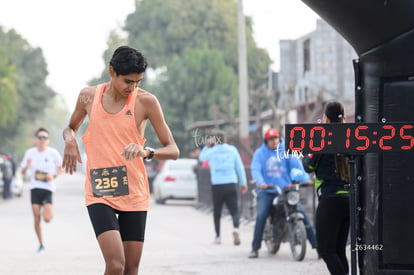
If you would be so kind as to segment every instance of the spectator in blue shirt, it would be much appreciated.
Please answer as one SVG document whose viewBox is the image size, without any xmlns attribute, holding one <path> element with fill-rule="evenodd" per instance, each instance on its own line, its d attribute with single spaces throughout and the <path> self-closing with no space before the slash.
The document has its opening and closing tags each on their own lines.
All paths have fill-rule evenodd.
<svg viewBox="0 0 414 275">
<path fill-rule="evenodd" d="M 214 223 L 216 235 L 213 244 L 221 244 L 220 229 L 220 221 L 223 204 L 225 203 L 232 217 L 233 223 L 233 239 L 235 246 L 240 244 L 239 230 L 240 216 L 238 206 L 238 198 L 237 183 L 239 183 L 241 191 L 243 194 L 247 192 L 247 187 L 245 171 L 240 155 L 236 147 L 225 143 L 224 136 L 225 135 L 219 134 L 209 137 L 206 145 L 200 153 L 199 158 L 200 162 L 208 161 L 211 175 L 213 209 Z"/>
<path fill-rule="evenodd" d="M 269 215 L 273 200 L 284 187 L 292 182 L 290 176 L 291 170 L 295 168 L 304 171 L 302 163 L 298 158 L 292 155 L 285 154 L 284 147 L 284 140 L 280 139 L 277 129 L 269 129 L 264 136 L 264 143 L 254 153 L 251 165 L 251 171 L 252 179 L 256 181 L 257 193 L 257 210 L 255 227 L 251 253 L 249 254 L 249 258 L 258 258 L 258 251 L 261 247 L 262 238 L 266 220 Z M 316 238 L 314 229 L 305 213 L 299 203 L 299 208 L 305 217 L 304 222 L 306 229 L 308 238 L 313 248 L 316 248 Z M 303 179 L 303 183 L 310 181 L 309 175 L 305 172 L 306 178 Z M 272 185 L 276 187 L 269 189 L 267 185 Z"/>
</svg>

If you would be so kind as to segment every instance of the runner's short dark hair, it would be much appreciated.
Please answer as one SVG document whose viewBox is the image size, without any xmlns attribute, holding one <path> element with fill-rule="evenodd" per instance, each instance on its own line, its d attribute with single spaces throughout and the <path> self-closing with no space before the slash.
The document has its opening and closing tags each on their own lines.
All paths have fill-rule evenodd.
<svg viewBox="0 0 414 275">
<path fill-rule="evenodd" d="M 128 46 L 119 46 L 114 52 L 109 64 L 112 66 L 117 75 L 127 75 L 133 73 L 141 73 L 145 72 L 148 64 L 146 59 L 142 53 L 136 49 Z"/>
<path fill-rule="evenodd" d="M 50 133 L 44 128 L 40 127 L 35 133 L 35 136 L 39 136 L 37 135 L 41 132 L 46 132 L 48 134 Z"/>
</svg>

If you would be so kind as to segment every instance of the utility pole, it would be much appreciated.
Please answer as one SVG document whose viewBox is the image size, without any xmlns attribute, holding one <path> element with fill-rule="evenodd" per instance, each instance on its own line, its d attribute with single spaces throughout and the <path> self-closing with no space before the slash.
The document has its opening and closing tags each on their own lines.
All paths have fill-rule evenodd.
<svg viewBox="0 0 414 275">
<path fill-rule="evenodd" d="M 242 0 L 237 0 L 238 6 L 238 67 L 239 89 L 239 125 L 240 139 L 243 144 L 249 149 L 249 121 L 248 98 L 248 84 L 247 63 L 246 42 L 245 25 L 245 21 L 244 17 Z M 250 163 L 250 160 L 246 159 L 247 154 L 243 154 L 245 155 L 243 161 L 245 163 Z"/>
</svg>

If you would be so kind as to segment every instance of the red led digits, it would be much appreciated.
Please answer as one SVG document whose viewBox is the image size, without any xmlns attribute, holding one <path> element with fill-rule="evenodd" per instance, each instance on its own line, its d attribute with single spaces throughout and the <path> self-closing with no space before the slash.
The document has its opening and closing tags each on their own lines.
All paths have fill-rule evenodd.
<svg viewBox="0 0 414 275">
<path fill-rule="evenodd" d="M 393 126 L 389 125 L 384 125 L 382 128 L 386 130 L 391 130 L 390 134 L 388 135 L 384 135 L 380 138 L 379 143 L 379 147 L 383 150 L 391 150 L 392 148 L 392 146 L 388 146 L 384 145 L 384 140 L 391 140 L 395 135 L 395 128 Z"/>
<path fill-rule="evenodd" d="M 325 146 L 325 128 L 324 128 L 321 126 L 315 126 L 317 127 L 313 127 L 310 131 L 310 139 L 309 148 L 313 151 L 321 151 Z M 315 131 L 320 131 L 321 139 L 321 141 L 320 146 L 315 146 L 314 143 L 314 137 Z"/>
<path fill-rule="evenodd" d="M 402 151 L 403 150 L 409 150 L 413 148 L 414 144 L 414 140 L 413 136 L 409 135 L 405 135 L 404 132 L 405 129 L 412 129 L 413 127 L 413 125 L 403 125 L 400 129 L 400 137 L 405 140 L 409 140 L 410 141 L 410 145 L 407 145 L 401 146 Z"/>
<path fill-rule="evenodd" d="M 294 151 L 301 151 L 304 149 L 305 145 L 305 130 L 303 127 L 297 126 L 295 127 L 293 127 L 290 132 L 290 139 L 289 148 Z M 300 147 L 294 147 L 294 142 L 295 132 L 297 132 L 297 131 L 301 132 L 301 138 Z"/>
<path fill-rule="evenodd" d="M 355 138 L 362 141 L 365 141 L 365 145 L 364 146 L 360 146 L 356 147 L 356 150 L 361 150 L 359 151 L 366 150 L 369 146 L 369 138 L 366 136 L 364 136 L 360 135 L 360 130 L 364 130 L 368 129 L 368 126 L 364 126 L 366 125 L 362 126 L 357 126 L 357 127 L 355 131 Z"/>
<path fill-rule="evenodd" d="M 350 137 L 351 129 L 349 128 L 347 128 L 346 133 L 346 144 L 345 144 L 347 149 L 349 148 L 350 144 Z"/>
</svg>

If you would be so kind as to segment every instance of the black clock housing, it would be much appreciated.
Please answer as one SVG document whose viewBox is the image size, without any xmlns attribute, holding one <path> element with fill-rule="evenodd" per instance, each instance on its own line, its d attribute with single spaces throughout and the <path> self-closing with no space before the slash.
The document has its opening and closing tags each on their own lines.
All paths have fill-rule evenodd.
<svg viewBox="0 0 414 275">
<path fill-rule="evenodd" d="M 308 153 L 335 153 L 356 154 L 375 153 L 382 152 L 413 151 L 414 145 L 414 122 L 399 122 L 397 123 L 337 123 L 315 124 L 286 124 L 285 129 L 285 146 L 286 151 Z"/>
</svg>

